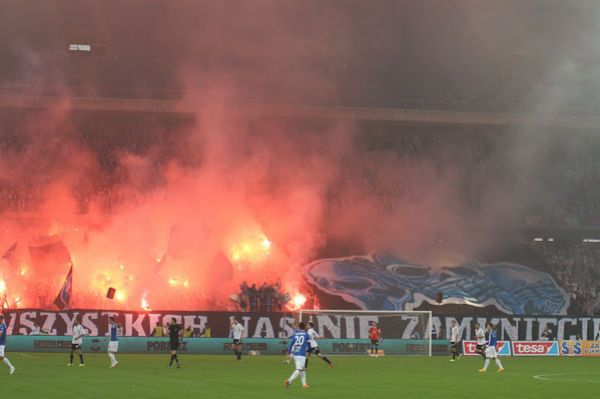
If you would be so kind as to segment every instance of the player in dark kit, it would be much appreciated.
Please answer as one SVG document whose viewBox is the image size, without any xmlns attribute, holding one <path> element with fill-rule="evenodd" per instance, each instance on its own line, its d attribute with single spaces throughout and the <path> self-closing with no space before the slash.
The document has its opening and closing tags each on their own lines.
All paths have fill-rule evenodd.
<svg viewBox="0 0 600 399">
<path fill-rule="evenodd" d="M 168 326 L 168 332 L 169 332 L 171 356 L 170 362 L 168 367 L 171 368 L 174 360 L 176 363 L 176 367 L 179 368 L 181 367 L 181 363 L 178 358 L 177 353 L 180 343 L 180 339 L 182 332 L 182 328 L 177 322 L 175 318 L 171 318 L 171 322 Z"/>
</svg>

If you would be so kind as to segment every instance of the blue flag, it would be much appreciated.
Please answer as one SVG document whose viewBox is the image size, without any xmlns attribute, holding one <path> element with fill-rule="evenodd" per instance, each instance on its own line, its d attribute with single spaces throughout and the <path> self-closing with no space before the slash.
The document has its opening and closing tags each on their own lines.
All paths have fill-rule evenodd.
<svg viewBox="0 0 600 399">
<path fill-rule="evenodd" d="M 60 310 L 69 309 L 71 304 L 72 282 L 72 265 L 67 276 L 62 288 L 54 302 L 54 303 Z"/>
</svg>

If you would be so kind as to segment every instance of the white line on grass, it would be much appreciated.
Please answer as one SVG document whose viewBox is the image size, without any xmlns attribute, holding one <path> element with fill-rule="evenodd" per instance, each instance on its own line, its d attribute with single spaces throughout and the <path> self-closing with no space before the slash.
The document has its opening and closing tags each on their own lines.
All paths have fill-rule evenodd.
<svg viewBox="0 0 600 399">
<path fill-rule="evenodd" d="M 566 382 L 581 382 L 596 383 L 600 383 L 600 380 L 591 380 L 567 378 L 567 379 L 559 377 L 563 376 L 568 377 L 573 376 L 577 376 L 581 375 L 583 376 L 587 375 L 596 376 L 600 376 L 597 372 L 584 372 L 580 373 L 556 373 L 536 375 L 532 378 L 543 381 Z"/>
</svg>

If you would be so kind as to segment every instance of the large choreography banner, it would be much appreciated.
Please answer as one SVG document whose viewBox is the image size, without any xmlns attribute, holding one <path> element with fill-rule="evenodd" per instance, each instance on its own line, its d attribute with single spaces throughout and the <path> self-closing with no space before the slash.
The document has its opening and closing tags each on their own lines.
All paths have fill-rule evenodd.
<svg viewBox="0 0 600 399">
<path fill-rule="evenodd" d="M 488 263 L 472 261 L 438 268 L 431 265 L 419 265 L 388 255 L 390 254 L 374 254 L 318 260 L 307 265 L 304 269 L 304 278 L 316 291 L 341 300 L 363 310 L 416 310 L 424 303 L 434 305 L 438 303 L 438 296 L 443 295 L 444 304 L 464 305 L 481 308 L 488 306 L 494 306 L 499 314 L 516 315 L 567 315 L 571 299 L 569 295 L 550 274 L 523 264 L 504 262 Z"/>
<path fill-rule="evenodd" d="M 149 336 L 156 325 L 164 325 L 174 318 L 186 328 L 190 327 L 194 334 L 198 334 L 206 327 L 210 327 L 213 337 L 224 338 L 229 336 L 229 325 L 232 317 L 236 317 L 244 325 L 246 338 L 285 338 L 291 335 L 295 318 L 292 313 L 239 313 L 217 312 L 186 312 L 174 311 L 152 312 L 107 311 L 91 310 L 50 311 L 30 309 L 7 311 L 8 335 L 29 335 L 35 324 L 51 335 L 71 335 L 74 321 L 76 316 L 91 336 L 105 336 L 108 331 L 108 316 L 114 316 L 123 327 L 123 335 L 137 337 Z M 471 341 L 474 337 L 474 322 L 483 325 L 488 321 L 496 325 L 499 339 L 515 341 L 533 341 L 541 339 L 542 332 L 546 329 L 550 331 L 552 337 L 558 340 L 575 340 L 578 334 L 582 340 L 594 340 L 600 331 L 600 318 L 585 317 L 539 316 L 514 316 L 483 318 L 479 317 L 457 317 L 433 314 L 432 323 L 432 339 L 444 339 L 448 337 L 451 321 L 456 321 L 461 339 Z M 371 321 L 379 321 L 385 338 L 411 339 L 415 336 L 417 328 L 410 315 L 379 320 L 376 314 L 365 313 L 364 315 L 318 315 L 314 317 L 316 329 L 323 338 L 338 339 L 366 339 L 368 327 Z"/>
</svg>

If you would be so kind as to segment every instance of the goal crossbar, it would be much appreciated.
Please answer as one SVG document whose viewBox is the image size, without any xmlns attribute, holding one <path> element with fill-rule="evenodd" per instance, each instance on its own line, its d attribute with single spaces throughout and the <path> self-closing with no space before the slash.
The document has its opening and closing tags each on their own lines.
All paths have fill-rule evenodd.
<svg viewBox="0 0 600 399">
<path fill-rule="evenodd" d="M 368 316 L 372 315 L 381 326 L 383 316 L 388 316 L 390 320 L 383 319 L 383 323 L 386 327 L 383 331 L 382 335 L 385 341 L 386 336 L 390 337 L 390 330 L 397 328 L 393 335 L 393 341 L 403 341 L 412 343 L 412 347 L 421 347 L 414 342 L 422 342 L 427 350 L 416 354 L 432 356 L 432 311 L 394 311 L 376 310 L 372 311 L 332 309 L 322 309 L 318 310 L 300 310 L 298 313 L 299 321 L 305 321 L 312 316 L 338 316 L 347 317 L 352 315 L 369 320 Z M 406 337 L 407 327 L 418 330 L 421 334 L 414 336 Z M 348 337 L 335 337 L 336 342 L 343 342 Z M 407 316 L 420 316 L 416 320 Z M 360 325 L 364 328 L 364 322 Z M 349 340 L 347 341 L 357 341 L 355 339 Z M 355 338 L 352 332 L 352 338 Z"/>
</svg>

